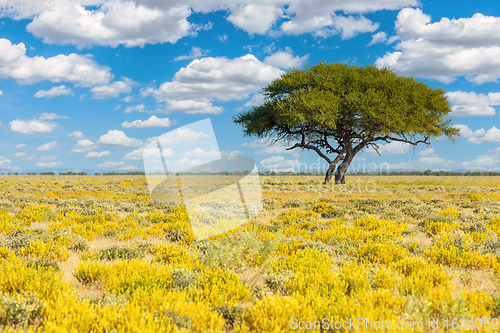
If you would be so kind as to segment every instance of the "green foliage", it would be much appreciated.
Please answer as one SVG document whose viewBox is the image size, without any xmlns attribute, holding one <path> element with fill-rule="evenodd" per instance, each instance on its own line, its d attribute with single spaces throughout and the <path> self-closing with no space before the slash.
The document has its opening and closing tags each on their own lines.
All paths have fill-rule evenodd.
<svg viewBox="0 0 500 333">
<path fill-rule="evenodd" d="M 460 133 L 445 116 L 451 112 L 451 107 L 443 89 L 439 88 L 435 89 L 412 78 L 399 76 L 387 68 L 379 69 L 374 66 L 351 66 L 344 64 L 330 64 L 320 63 L 304 69 L 293 69 L 272 82 L 263 91 L 265 99 L 262 104 L 239 114 L 233 118 L 234 122 L 243 126 L 245 135 L 271 138 L 288 142 L 295 142 L 291 149 L 297 148 L 313 150 L 332 166 L 342 160 L 342 164 L 337 168 L 336 182 L 345 183 L 343 176 L 356 154 L 364 148 L 371 146 L 377 149 L 376 142 L 400 141 L 412 144 L 424 143 L 428 144 L 430 139 L 444 135 L 453 140 Z M 331 154 L 337 154 L 335 160 L 327 156 Z"/>
<path fill-rule="evenodd" d="M 452 111 L 442 88 L 433 89 L 427 85 L 412 78 L 398 76 L 390 69 L 379 69 L 374 66 L 359 67 L 342 64 L 320 64 L 304 69 L 293 69 L 264 88 L 265 102 L 247 112 L 242 113 L 235 117 L 235 122 L 244 126 L 246 135 L 265 136 L 283 126 L 297 128 L 303 125 L 311 129 L 318 127 L 330 133 L 340 129 L 350 129 L 360 134 L 371 132 L 389 135 L 397 135 L 404 133 L 433 137 L 444 135 L 451 137 L 459 133 L 450 125 L 450 121 L 442 118 Z"/>
</svg>

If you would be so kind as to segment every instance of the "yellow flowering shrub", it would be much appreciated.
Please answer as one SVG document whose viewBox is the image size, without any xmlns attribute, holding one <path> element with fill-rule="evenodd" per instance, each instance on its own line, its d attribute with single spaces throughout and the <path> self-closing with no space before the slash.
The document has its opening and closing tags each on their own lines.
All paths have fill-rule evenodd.
<svg viewBox="0 0 500 333">
<path fill-rule="evenodd" d="M 192 268 L 195 266 L 196 256 L 189 251 L 184 247 L 175 243 L 170 244 L 166 243 L 162 243 L 164 244 L 157 245 L 152 249 L 152 253 L 154 253 L 157 261 L 164 263 L 171 264 L 174 266 L 179 267 Z"/>
<path fill-rule="evenodd" d="M 424 256 L 435 263 L 450 265 L 454 265 L 460 267 L 464 267 L 491 268 L 498 259 L 494 254 L 481 254 L 478 250 L 474 251 L 472 250 L 476 243 L 470 234 L 459 231 L 460 232 L 448 232 L 439 234 L 435 239 L 432 247 L 424 252 Z M 480 240 L 484 238 L 476 236 Z"/>
<path fill-rule="evenodd" d="M 97 281 L 105 276 L 107 272 L 106 267 L 100 263 L 96 261 L 92 260 L 88 260 L 84 261 L 81 261 L 78 266 L 73 273 L 77 280 L 85 284 L 89 284 Z"/>
<path fill-rule="evenodd" d="M 331 205 L 326 202 L 322 201 L 318 201 L 313 207 L 311 210 L 317 213 L 321 213 L 330 209 L 331 207 Z"/>
<path fill-rule="evenodd" d="M 424 225 L 427 235 L 431 236 L 435 236 L 440 233 L 445 232 L 456 230 L 459 228 L 459 225 L 455 223 L 448 223 L 444 222 L 427 220 L 428 221 L 425 221 Z"/>
<path fill-rule="evenodd" d="M 46 242 L 41 239 L 38 239 L 33 242 L 26 248 L 20 250 L 19 254 L 25 256 L 36 259 L 45 258 L 58 261 L 66 261 L 70 255 L 67 249 L 69 243 L 68 239 L 61 238 L 57 238 Z"/>
<path fill-rule="evenodd" d="M 328 244 L 335 241 L 345 242 L 350 241 L 375 241 L 384 242 L 401 239 L 403 231 L 404 231 L 408 228 L 406 224 L 377 218 L 375 217 L 363 217 L 355 219 L 352 223 L 352 226 L 348 226 L 339 220 L 331 220 L 329 224 L 331 228 L 325 228 L 315 232 L 311 239 L 317 240 Z"/>
<path fill-rule="evenodd" d="M 407 255 L 407 251 L 402 247 L 396 244 L 368 242 L 360 244 L 358 248 L 354 251 L 359 258 L 365 259 L 371 262 L 374 262 L 382 264 L 388 264 L 393 261 L 397 261 L 402 259 Z"/>
<path fill-rule="evenodd" d="M 454 207 L 450 207 L 445 209 L 444 209 L 439 212 L 439 216 L 440 215 L 444 217 L 450 217 L 457 218 L 460 214 L 460 212 Z"/>
<path fill-rule="evenodd" d="M 0 233 L 9 233 L 13 230 L 14 226 L 14 218 L 4 209 L 0 209 Z"/>
<path fill-rule="evenodd" d="M 487 229 L 491 232 L 497 234 L 495 235 L 500 236 L 500 217 L 493 217 L 486 225 Z"/>
<path fill-rule="evenodd" d="M 26 226 L 30 226 L 34 222 L 41 222 L 47 219 L 47 212 L 52 212 L 52 207 L 49 205 L 33 205 L 31 206 L 25 206 L 22 211 L 16 214 L 15 219 L 19 221 Z"/>
<path fill-rule="evenodd" d="M 232 306 L 241 301 L 249 301 L 251 292 L 250 291 L 249 286 L 241 282 L 238 275 L 232 271 L 224 270 L 218 267 L 203 267 L 200 275 L 198 279 L 198 283 L 197 288 L 189 289 L 189 296 L 196 302 L 201 302 L 215 306 L 221 306 L 225 304 Z"/>
</svg>

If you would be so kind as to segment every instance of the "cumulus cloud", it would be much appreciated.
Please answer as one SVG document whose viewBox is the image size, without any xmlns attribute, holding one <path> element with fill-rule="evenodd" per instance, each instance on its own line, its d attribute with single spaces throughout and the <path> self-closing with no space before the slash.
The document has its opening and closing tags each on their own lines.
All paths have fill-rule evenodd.
<svg viewBox="0 0 500 333">
<path fill-rule="evenodd" d="M 443 158 L 436 153 L 433 148 L 426 148 L 426 149 L 418 153 L 419 157 L 415 160 L 408 162 L 397 163 L 393 164 L 389 163 L 384 163 L 381 167 L 383 170 L 385 167 L 389 170 L 424 170 L 428 169 L 435 170 L 448 170 L 452 168 L 457 168 L 461 166 L 458 162 L 448 159 Z"/>
<path fill-rule="evenodd" d="M 38 119 L 43 120 L 53 120 L 61 118 L 66 118 L 68 117 L 63 117 L 55 113 L 42 113 L 38 118 Z"/>
<path fill-rule="evenodd" d="M 255 56 L 249 54 L 245 56 L 233 59 L 228 59 L 224 57 L 208 57 L 194 60 L 187 66 L 178 71 L 175 75 L 173 81 L 163 83 L 153 94 L 158 101 L 165 101 L 167 110 L 172 111 L 180 111 L 192 114 L 210 113 L 217 114 L 223 111 L 221 107 L 213 106 L 212 101 L 216 100 L 220 101 L 239 100 L 248 98 L 250 94 L 258 92 L 264 86 L 284 73 L 283 71 L 275 67 L 260 62 Z"/>
<path fill-rule="evenodd" d="M 131 106 L 127 107 L 124 111 L 124 113 L 140 112 L 142 113 L 146 112 L 146 108 L 144 104 L 138 104 L 140 105 Z"/>
<path fill-rule="evenodd" d="M 126 171 L 137 170 L 138 168 L 134 166 L 126 164 L 126 163 L 122 161 L 117 162 L 113 162 L 109 161 L 111 162 L 107 162 L 100 164 L 98 164 L 97 167 L 102 168 L 117 168 L 122 171 Z"/>
<path fill-rule="evenodd" d="M 92 2 L 96 9 L 87 9 L 84 5 L 84 1 L 58 0 L 56 11 L 45 11 L 33 18 L 32 22 L 27 25 L 27 30 L 37 37 L 43 38 L 44 43 L 55 44 L 73 44 L 81 48 L 90 45 L 115 46 L 122 45 L 129 47 L 144 46 L 145 44 L 174 43 L 183 37 L 190 35 L 194 28 L 187 20 L 191 13 L 189 6 L 185 4 L 172 2 L 144 1 L 123 1 L 113 0 Z"/>
<path fill-rule="evenodd" d="M 328 13 L 323 13 L 322 15 L 314 16 L 306 16 L 298 15 L 293 19 L 282 24 L 281 28 L 284 33 L 297 35 L 305 33 L 312 33 L 317 36 L 324 37 L 340 34 L 342 39 L 349 39 L 359 34 L 364 33 L 373 32 L 377 30 L 380 25 L 362 16 L 345 16 Z"/>
<path fill-rule="evenodd" d="M 126 121 L 122 123 L 122 127 L 127 128 L 143 128 L 164 127 L 169 127 L 172 125 L 172 121 L 168 118 L 159 118 L 155 116 L 152 116 L 148 119 L 143 121 L 141 120 L 137 120 L 130 122 Z"/>
<path fill-rule="evenodd" d="M 2 90 L 1 92 L 0 90 L 0 96 L 4 95 L 3 94 Z"/>
<path fill-rule="evenodd" d="M 38 167 L 49 168 L 53 167 L 57 167 L 64 166 L 65 164 L 64 162 L 58 161 L 54 161 L 52 162 L 37 162 L 36 165 Z"/>
<path fill-rule="evenodd" d="M 83 133 L 81 131 L 77 131 L 77 130 L 73 132 L 66 135 L 68 138 L 75 139 L 79 139 L 83 138 Z"/>
<path fill-rule="evenodd" d="M 307 55 L 301 57 L 297 56 L 293 56 L 292 50 L 287 47 L 285 51 L 279 51 L 269 56 L 264 59 L 264 63 L 273 66 L 284 69 L 302 67 L 306 62 L 309 56 Z"/>
<path fill-rule="evenodd" d="M 137 147 L 142 145 L 142 141 L 137 139 L 127 137 L 123 131 L 117 130 L 110 130 L 99 138 L 96 143 L 100 145 L 118 147 Z"/>
<path fill-rule="evenodd" d="M 256 155 L 265 155 L 288 154 L 296 154 L 296 150 L 285 150 L 295 144 L 295 142 L 290 142 L 280 141 L 276 142 L 271 145 L 272 139 L 268 138 L 261 138 L 252 142 L 248 145 L 252 148 L 257 149 L 255 152 Z"/>
<path fill-rule="evenodd" d="M 386 144 L 378 144 L 378 152 L 382 155 L 407 154 L 411 147 L 411 145 L 410 144 L 402 142 L 394 141 L 391 142 Z M 374 156 L 375 155 L 379 156 L 378 155 L 375 149 L 371 147 L 367 148 L 364 152 L 365 155 L 370 155 Z"/>
<path fill-rule="evenodd" d="M 21 84 L 32 84 L 43 81 L 60 82 L 71 82 L 81 86 L 88 87 L 103 84 L 107 84 L 112 78 L 108 67 L 99 65 L 93 61 L 90 57 L 79 55 L 74 53 L 67 55 L 60 54 L 49 58 L 40 56 L 30 57 L 26 56 L 26 48 L 24 43 L 12 44 L 10 40 L 4 38 L 0 38 L 0 78 L 10 78 L 14 79 Z"/>
<path fill-rule="evenodd" d="M 27 135 L 42 134 L 49 134 L 58 126 L 54 123 L 49 121 L 45 121 L 37 119 L 29 120 L 28 121 L 17 119 L 10 122 L 9 125 L 11 131 Z"/>
<path fill-rule="evenodd" d="M 72 153 L 86 153 L 93 150 L 97 148 L 97 145 L 93 142 L 92 141 L 87 139 L 82 139 L 84 140 L 79 140 L 72 148 L 69 152 Z"/>
<path fill-rule="evenodd" d="M 209 158 L 221 158 L 221 154 L 220 151 L 216 150 L 206 151 L 204 149 L 200 148 L 195 148 L 194 150 L 188 151 L 184 153 L 184 156 L 188 158 L 196 158 L 200 159 L 200 158 L 204 159 Z"/>
<path fill-rule="evenodd" d="M 486 95 L 484 94 L 478 94 L 474 92 L 468 92 L 457 91 L 453 92 L 449 92 L 446 94 L 450 102 L 453 104 L 452 108 L 454 116 L 489 116 L 497 114 L 494 106 L 500 105 L 500 93 L 496 92 L 496 93 L 491 92 Z"/>
<path fill-rule="evenodd" d="M 482 136 L 471 136 L 467 141 L 467 142 L 476 144 L 493 143 L 500 143 L 500 131 L 497 127 L 493 126 L 493 127 L 486 131 L 481 131 Z"/>
<path fill-rule="evenodd" d="M 3 156 L 0 156 L 0 167 L 6 168 L 10 168 L 11 166 L 11 160 Z"/>
<path fill-rule="evenodd" d="M 386 32 L 382 32 L 382 31 L 372 35 L 372 39 L 368 45 L 369 46 L 375 45 L 375 44 L 388 42 L 388 36 Z"/>
<path fill-rule="evenodd" d="M 206 50 L 204 50 L 198 47 L 193 46 L 189 55 L 185 55 L 176 57 L 174 60 L 175 61 L 180 61 L 184 60 L 200 58 L 206 55 L 209 52 Z"/>
<path fill-rule="evenodd" d="M 119 94 L 126 93 L 131 93 L 131 86 L 133 83 L 133 81 L 127 78 L 122 78 L 122 80 L 114 82 L 108 85 L 103 85 L 94 87 L 89 90 L 93 93 L 92 99 L 98 99 L 115 98 L 119 96 Z"/>
<path fill-rule="evenodd" d="M 111 155 L 111 152 L 106 150 L 107 151 L 95 152 L 90 152 L 85 155 L 85 158 L 94 159 L 102 158 L 107 156 Z"/>
<path fill-rule="evenodd" d="M 410 6 L 418 6 L 418 0 L 353 0 L 349 1 L 271 0 L 246 1 L 190 0 L 184 2 L 172 1 L 129 0 L 125 1 L 111 0 L 88 1 L 78 0 L 58 0 L 57 10 L 32 13 L 13 13 L 7 14 L 18 18 L 28 18 L 33 20 L 27 25 L 27 30 L 36 36 L 42 38 L 44 43 L 55 44 L 73 44 L 80 48 L 91 45 L 141 47 L 146 44 L 175 43 L 183 37 L 195 35 L 198 29 L 210 29 L 211 25 L 201 26 L 188 22 L 191 13 L 208 13 L 222 10 L 227 11 L 226 19 L 234 25 L 250 34 L 265 34 L 272 30 L 290 34 L 311 33 L 318 36 L 327 36 L 340 33 L 344 39 L 352 37 L 359 33 L 373 32 L 379 25 L 367 19 L 362 14 L 382 10 L 396 10 Z M 224 35 L 218 38 L 224 42 L 228 37 Z"/>
<path fill-rule="evenodd" d="M 292 172 L 296 170 L 300 167 L 300 163 L 297 159 L 291 160 L 286 158 L 282 156 L 273 156 L 269 158 L 262 160 L 260 163 L 262 166 L 272 171 L 277 172 L 286 172 L 290 171 Z"/>
<path fill-rule="evenodd" d="M 62 85 L 60 86 L 54 87 L 48 90 L 41 90 L 37 91 L 34 95 L 35 98 L 52 98 L 58 96 L 74 96 L 74 94 L 71 88 L 64 86 L 66 85 Z"/>
<path fill-rule="evenodd" d="M 277 19 L 283 15 L 283 9 L 270 2 L 264 2 L 260 4 L 249 3 L 237 5 L 231 12 L 227 19 L 236 26 L 251 34 L 264 34 L 271 28 Z"/>
<path fill-rule="evenodd" d="M 472 171 L 476 170 L 487 171 L 500 171 L 500 147 L 488 150 L 485 154 L 481 154 L 473 160 L 468 161 L 464 161 L 462 164 L 465 169 Z"/>
<path fill-rule="evenodd" d="M 40 146 L 35 149 L 37 151 L 48 151 L 56 147 L 59 144 L 55 141 L 53 141 L 48 143 L 47 143 Z"/>
<path fill-rule="evenodd" d="M 376 61 L 377 67 L 391 67 L 401 74 L 436 79 L 445 83 L 450 83 L 458 76 L 465 76 L 468 80 L 476 83 L 495 82 L 500 78 L 500 17 L 486 16 L 478 13 L 469 18 L 450 19 L 444 18 L 437 22 L 431 24 L 431 17 L 423 13 L 421 9 L 405 8 L 397 15 L 396 28 L 397 35 L 402 41 L 395 46 L 396 51 L 385 55 Z"/>
<path fill-rule="evenodd" d="M 156 148 L 146 147 L 148 148 L 140 147 L 142 148 L 138 148 L 127 154 L 122 158 L 125 160 L 142 160 L 155 159 L 160 151 L 160 149 Z M 174 157 L 176 155 L 174 151 L 170 148 L 166 148 L 161 150 L 161 152 L 164 158 Z"/>
<path fill-rule="evenodd" d="M 26 147 L 26 144 L 18 144 L 14 147 L 17 149 L 21 149 Z"/>
</svg>

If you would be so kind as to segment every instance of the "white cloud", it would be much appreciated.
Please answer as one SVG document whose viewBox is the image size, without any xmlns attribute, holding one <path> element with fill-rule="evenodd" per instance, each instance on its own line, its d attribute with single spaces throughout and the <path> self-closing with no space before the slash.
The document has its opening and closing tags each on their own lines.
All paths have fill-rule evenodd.
<svg viewBox="0 0 500 333">
<path fill-rule="evenodd" d="M 10 122 L 9 126 L 11 131 L 27 135 L 40 134 L 48 134 L 52 132 L 57 126 L 55 123 L 51 122 L 42 121 L 37 119 L 25 121 L 23 120 L 17 119 Z"/>
<path fill-rule="evenodd" d="M 126 93 L 131 93 L 131 86 L 133 83 L 133 81 L 127 78 L 122 78 L 122 80 L 114 82 L 108 85 L 97 86 L 90 89 L 93 95 L 92 98 L 94 99 L 98 99 L 115 98 L 119 96 L 119 94 Z"/>
<path fill-rule="evenodd" d="M 261 34 L 268 33 L 281 18 L 285 20 L 279 28 L 282 32 L 295 34 L 308 33 L 323 36 L 341 33 L 345 39 L 361 32 L 373 31 L 375 24 L 361 16 L 347 16 L 336 15 L 340 12 L 359 14 L 377 11 L 386 9 L 395 10 L 410 6 L 418 5 L 418 0 L 365 0 L 337 1 L 284 0 L 275 0 L 244 2 L 223 2 L 217 0 L 213 1 L 195 1 L 192 8 L 196 11 L 208 12 L 223 9 L 232 13 L 226 18 L 236 26 L 246 31 L 250 34 Z"/>
<path fill-rule="evenodd" d="M 141 147 L 141 148 L 136 149 L 131 152 L 127 154 L 122 158 L 125 160 L 143 160 L 154 159 L 158 156 L 159 150 L 158 148 L 145 148 Z M 162 149 L 162 154 L 165 159 L 170 157 L 174 157 L 175 156 L 175 152 L 170 148 L 165 148 L 167 149 Z"/>
<path fill-rule="evenodd" d="M 16 152 L 18 153 L 14 153 L 7 156 L 9 157 L 20 158 L 25 158 L 29 156 L 24 152 Z"/>
<path fill-rule="evenodd" d="M 96 143 L 102 145 L 106 146 L 121 147 L 137 147 L 142 145 L 142 141 L 137 139 L 127 137 L 123 131 L 117 130 L 110 130 L 105 134 L 100 137 Z"/>
<path fill-rule="evenodd" d="M 245 106 L 243 107 L 248 107 L 257 106 L 261 104 L 265 99 L 264 95 L 263 95 L 259 93 L 254 95 L 253 95 L 251 99 L 243 105 Z"/>
<path fill-rule="evenodd" d="M 382 170 L 388 167 L 389 170 L 424 170 L 428 169 L 435 170 L 448 170 L 452 168 L 457 168 L 461 165 L 455 161 L 443 158 L 436 154 L 433 148 L 426 148 L 425 150 L 418 153 L 419 157 L 418 159 L 407 162 L 398 163 L 394 164 L 388 163 L 384 163 L 381 167 Z"/>
<path fill-rule="evenodd" d="M 378 144 L 378 150 L 381 156 L 382 155 L 407 154 L 411 147 L 411 144 L 396 141 L 392 141 L 392 142 L 385 144 Z M 373 156 L 378 155 L 374 148 L 370 147 L 364 151 L 365 156 L 366 155 L 371 155 Z"/>
<path fill-rule="evenodd" d="M 167 109 L 171 111 L 178 111 L 183 112 L 189 114 L 214 114 L 214 115 L 222 113 L 224 111 L 223 107 L 214 106 L 208 98 L 199 98 L 196 100 L 167 100 Z"/>
<path fill-rule="evenodd" d="M 309 56 L 307 55 L 301 57 L 297 56 L 293 56 L 292 49 L 288 48 L 284 51 L 279 51 L 269 56 L 264 59 L 264 63 L 273 66 L 284 69 L 302 67 L 306 62 Z"/>
<path fill-rule="evenodd" d="M 125 162 L 121 161 L 117 162 L 107 162 L 100 164 L 97 165 L 97 167 L 102 168 L 117 168 L 122 171 L 124 171 L 137 170 L 138 168 L 134 166 L 126 164 Z"/>
<path fill-rule="evenodd" d="M 401 74 L 436 79 L 448 84 L 458 76 L 465 76 L 468 80 L 476 83 L 495 82 L 500 76 L 500 17 L 486 16 L 478 13 L 470 18 L 464 18 L 454 19 L 442 18 L 439 22 L 431 23 L 431 17 L 423 13 L 421 9 L 404 8 L 398 15 L 396 26 L 397 35 L 402 41 L 395 46 L 397 51 L 388 53 L 376 61 L 377 67 L 391 67 Z"/>
<path fill-rule="evenodd" d="M 4 95 L 3 94 L 2 90 L 1 92 L 0 90 L 0 96 Z"/>
<path fill-rule="evenodd" d="M 48 151 L 56 147 L 59 144 L 55 141 L 53 141 L 48 143 L 47 143 L 40 146 L 35 149 L 37 151 Z"/>
<path fill-rule="evenodd" d="M 140 112 L 142 113 L 146 112 L 145 108 L 146 108 L 144 104 L 138 104 L 140 105 L 131 106 L 127 107 L 124 111 L 124 113 Z"/>
<path fill-rule="evenodd" d="M 22 157 L 21 154 L 15 154 L 22 158 L 23 161 L 35 161 L 48 162 L 56 160 L 58 157 L 59 156 L 52 155 L 46 156 L 30 155 L 24 154 Z"/>
<path fill-rule="evenodd" d="M 27 25 L 27 30 L 36 36 L 43 38 L 44 43 L 55 44 L 74 44 L 81 48 L 90 44 L 115 47 L 121 44 L 127 47 L 144 46 L 145 44 L 174 43 L 181 38 L 192 34 L 193 27 L 187 20 L 192 10 L 185 4 L 179 3 L 151 1 L 119 1 L 115 0 L 91 2 L 97 9 L 87 9 L 82 5 L 85 1 L 58 0 L 56 11 L 45 11 L 33 18 L 32 22 Z"/>
<path fill-rule="evenodd" d="M 56 119 L 63 118 L 55 113 L 43 113 L 37 118 L 40 120 L 54 120 Z"/>
<path fill-rule="evenodd" d="M 121 99 L 123 101 L 127 103 L 131 102 L 132 101 L 134 97 L 131 95 L 129 96 L 127 96 Z M 121 106 L 119 105 L 117 108 L 118 108 Z"/>
<path fill-rule="evenodd" d="M 210 0 L 190 0 L 186 2 L 167 1 L 133 0 L 124 1 L 112 0 L 87 1 L 81 0 L 58 0 L 56 11 L 46 11 L 34 13 L 22 18 L 31 18 L 32 22 L 27 25 L 27 30 L 36 36 L 42 38 L 44 43 L 55 44 L 72 44 L 82 48 L 90 45 L 142 47 L 146 44 L 173 43 L 184 37 L 195 35 L 197 30 L 210 29 L 212 24 L 202 25 L 191 24 L 188 19 L 193 12 L 208 13 L 223 10 L 228 12 L 226 19 L 234 25 L 250 34 L 267 34 L 273 29 L 292 34 L 310 33 L 320 36 L 326 36 L 334 34 L 342 34 L 342 38 L 350 38 L 359 33 L 374 31 L 378 25 L 365 18 L 360 14 L 383 10 L 394 10 L 418 5 L 418 0 L 361 0 L 339 1 L 282 0 L 232 1 Z M 226 35 L 218 35 L 220 42 L 228 40 Z M 17 18 L 22 14 L 16 13 Z M 280 26 L 276 24 L 284 21 Z"/>
<path fill-rule="evenodd" d="M 174 61 L 180 61 L 184 60 L 200 58 L 206 55 L 209 52 L 206 50 L 204 50 L 198 47 L 193 46 L 189 55 L 179 56 L 174 59 Z"/>
<path fill-rule="evenodd" d="M 40 90 L 35 93 L 34 97 L 37 98 L 52 98 L 58 96 L 74 96 L 74 94 L 71 88 L 64 86 L 66 85 L 62 85 L 60 86 L 54 87 L 48 90 Z"/>
<path fill-rule="evenodd" d="M 454 116 L 489 116 L 497 114 L 494 106 L 500 105 L 500 92 L 495 93 L 491 92 L 487 95 L 483 94 L 478 94 L 474 92 L 470 92 L 470 93 L 459 91 L 445 93 L 449 100 L 453 105 L 452 107 Z"/>
<path fill-rule="evenodd" d="M 94 86 L 100 84 L 106 84 L 111 80 L 112 76 L 109 72 L 109 68 L 104 66 L 100 66 L 89 57 L 75 54 L 64 55 L 60 54 L 49 58 L 45 58 L 41 56 L 27 57 L 25 43 L 13 44 L 7 39 L 0 37 L 0 78 L 11 78 L 16 80 L 21 84 L 31 84 L 47 80 L 53 82 L 71 82 L 84 87 Z"/>
<path fill-rule="evenodd" d="M 72 148 L 70 151 L 70 153 L 86 153 L 91 151 L 97 148 L 96 144 L 93 142 L 87 139 L 82 139 L 84 140 L 79 140 Z"/>
<path fill-rule="evenodd" d="M 58 167 L 63 166 L 66 164 L 63 162 L 59 161 L 55 161 L 53 162 L 37 162 L 36 165 L 38 167 L 49 168 L 54 167 Z"/>
<path fill-rule="evenodd" d="M 379 43 L 383 43 L 387 41 L 388 39 L 387 33 L 382 31 L 372 35 L 372 39 L 368 45 L 369 46 L 374 45 Z"/>
<path fill-rule="evenodd" d="M 81 131 L 77 131 L 77 130 L 73 132 L 66 135 L 66 137 L 73 139 L 79 139 L 83 138 L 83 133 Z"/>
<path fill-rule="evenodd" d="M 299 168 L 300 164 L 300 162 L 296 159 L 292 160 L 286 159 L 282 156 L 273 156 L 269 158 L 262 160 L 260 163 L 262 166 L 272 171 L 277 172 L 283 172 L 292 171 L 292 172 Z"/>
<path fill-rule="evenodd" d="M 207 134 L 200 132 L 193 131 L 190 129 L 181 127 L 158 137 L 157 138 L 161 140 L 163 147 L 173 147 L 181 145 L 185 145 L 199 142 L 201 140 L 208 138 Z M 145 141 L 149 142 L 155 138 L 150 138 Z"/>
<path fill-rule="evenodd" d="M 478 157 L 473 160 L 463 162 L 462 164 L 465 169 L 471 171 L 477 170 L 488 171 L 500 171 L 500 147 L 493 149 L 489 150 L 484 154 L 479 155 Z"/>
<path fill-rule="evenodd" d="M 374 23 L 370 20 L 362 16 L 345 16 L 337 15 L 326 12 L 315 16 L 303 16 L 298 14 L 295 18 L 282 24 L 281 26 L 283 33 L 297 35 L 305 33 L 312 33 L 316 36 L 323 37 L 340 34 L 342 39 L 349 39 L 354 37 L 359 34 L 364 33 L 373 32 L 377 30 L 379 26 L 379 23 Z"/>
<path fill-rule="evenodd" d="M 194 60 L 187 66 L 178 71 L 175 75 L 173 81 L 163 83 L 154 93 L 157 100 L 167 102 L 167 109 L 171 111 L 180 111 L 193 114 L 206 113 L 219 114 L 223 108 L 213 106 L 211 101 L 216 100 L 220 101 L 239 100 L 248 98 L 250 94 L 256 93 L 264 86 L 284 73 L 283 71 L 275 67 L 260 62 L 255 56 L 249 54 L 242 57 L 231 59 L 220 57 L 215 58 L 209 57 Z"/>
<path fill-rule="evenodd" d="M 296 155 L 299 150 L 301 149 L 297 148 L 293 150 L 285 150 L 291 147 L 296 143 L 294 142 L 286 142 L 282 140 L 274 143 L 271 146 L 272 139 L 268 138 L 260 138 L 247 145 L 252 148 L 259 149 L 255 151 L 256 156 L 257 155 L 294 154 Z"/>
<path fill-rule="evenodd" d="M 493 127 L 486 131 L 482 130 L 479 135 L 470 136 L 468 140 L 466 141 L 469 143 L 479 144 L 490 143 L 500 143 L 500 131 L 497 127 L 493 126 Z"/>
<path fill-rule="evenodd" d="M 260 4 L 240 4 L 233 9 L 227 19 L 236 26 L 246 31 L 251 34 L 263 34 L 267 32 L 278 18 L 283 15 L 283 10 L 275 5 L 271 2 L 264 2 Z"/>
<path fill-rule="evenodd" d="M 152 116 L 148 119 L 143 121 L 141 120 L 137 120 L 130 122 L 126 121 L 122 123 L 122 127 L 127 128 L 142 128 L 163 127 L 169 127 L 172 125 L 172 121 L 168 118 L 159 118 L 155 116 Z"/>
<path fill-rule="evenodd" d="M 26 147 L 26 144 L 18 144 L 14 147 L 17 149 L 21 149 Z"/>
<path fill-rule="evenodd" d="M 205 151 L 204 149 L 200 148 L 196 148 L 192 150 L 185 152 L 184 155 L 185 157 L 192 158 L 204 159 L 211 158 L 221 158 L 221 154 L 219 150 Z"/>
<path fill-rule="evenodd" d="M 90 152 L 85 155 L 85 158 L 91 158 L 93 159 L 102 158 L 110 155 L 112 153 L 109 151 L 103 151 L 99 152 Z"/>
<path fill-rule="evenodd" d="M 0 157 L 0 167 L 6 168 L 10 168 L 11 166 L 11 160 L 6 158 L 7 157 L 1 156 Z"/>
</svg>

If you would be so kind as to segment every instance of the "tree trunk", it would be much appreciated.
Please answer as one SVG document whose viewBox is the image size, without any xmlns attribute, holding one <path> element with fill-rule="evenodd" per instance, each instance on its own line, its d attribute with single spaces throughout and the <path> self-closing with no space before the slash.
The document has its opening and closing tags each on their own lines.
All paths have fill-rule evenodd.
<svg viewBox="0 0 500 333">
<path fill-rule="evenodd" d="M 345 158 L 341 164 L 337 169 L 335 175 L 335 184 L 345 184 L 345 172 L 346 174 L 348 168 L 354 157 L 354 154 L 348 152 Z"/>
<path fill-rule="evenodd" d="M 336 163 L 330 163 L 329 167 L 326 173 L 325 179 L 323 183 L 324 184 L 325 184 L 329 183 L 332 177 L 335 172 L 336 167 Z"/>
</svg>

